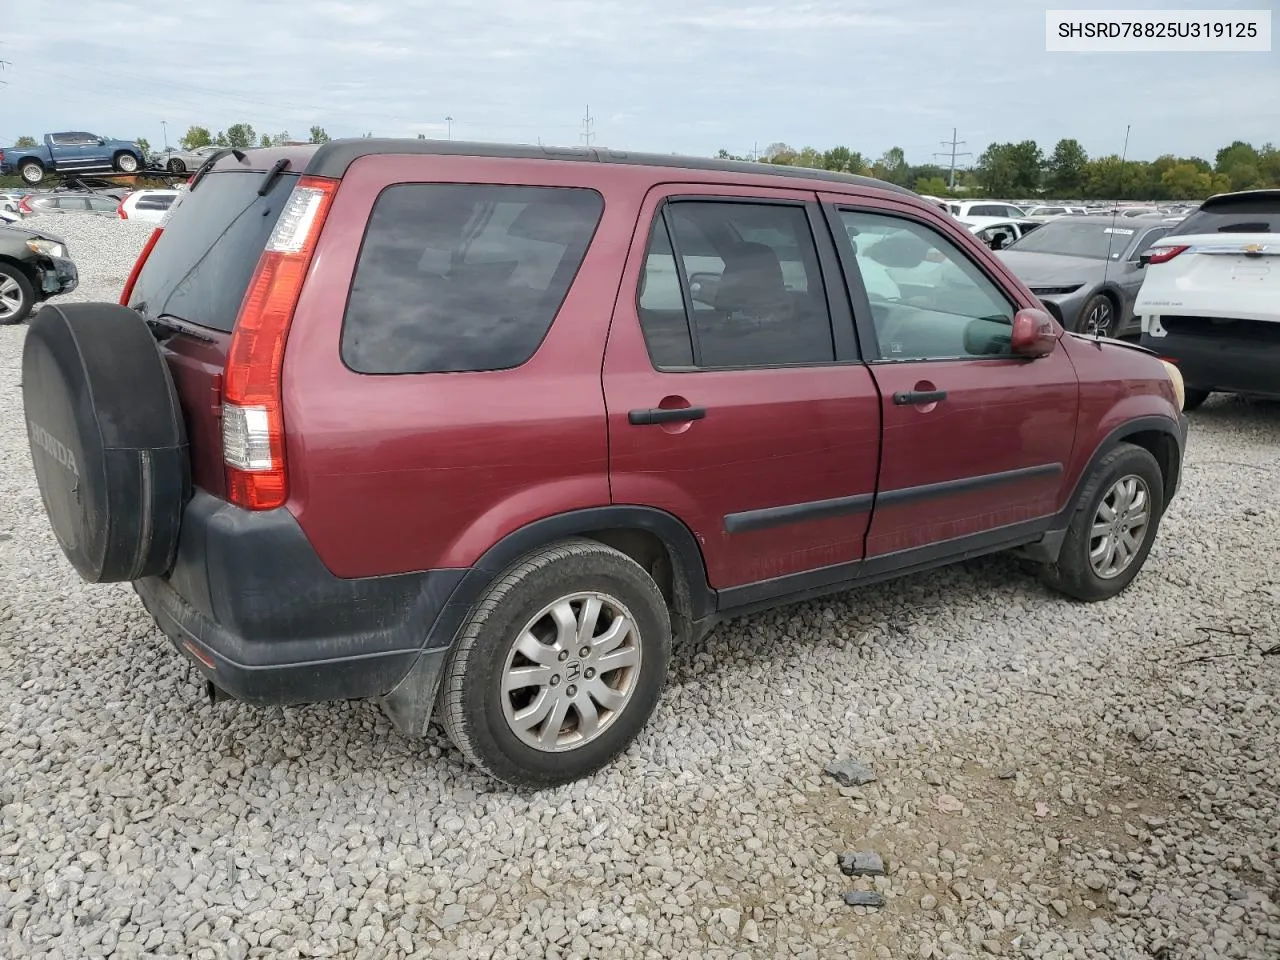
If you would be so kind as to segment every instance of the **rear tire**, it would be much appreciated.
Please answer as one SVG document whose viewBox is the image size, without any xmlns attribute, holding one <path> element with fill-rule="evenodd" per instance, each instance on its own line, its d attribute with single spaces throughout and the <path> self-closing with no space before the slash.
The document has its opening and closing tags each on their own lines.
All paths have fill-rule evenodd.
<svg viewBox="0 0 1280 960">
<path fill-rule="evenodd" d="M 1211 394 L 1210 390 L 1194 388 L 1185 388 L 1185 395 L 1183 407 L 1183 411 L 1192 411 L 1201 407 Z"/>
<path fill-rule="evenodd" d="M 117 171 L 131 174 L 137 172 L 140 165 L 138 159 L 132 154 L 125 152 L 120 152 L 114 159 L 114 166 Z"/>
<path fill-rule="evenodd" d="M 671 645 L 669 610 L 657 585 L 640 565 L 619 551 L 592 540 L 575 538 L 530 553 L 502 574 L 472 610 L 449 656 L 441 686 L 439 712 L 446 732 L 468 761 L 491 777 L 517 787 L 539 789 L 580 779 L 607 765 L 633 741 L 656 708 L 666 677 Z"/>
<path fill-rule="evenodd" d="M 0 325 L 15 325 L 26 319 L 35 305 L 36 299 L 34 288 L 29 279 L 18 267 L 0 262 Z"/>
<path fill-rule="evenodd" d="M 1089 603 L 1116 597 L 1133 581 L 1143 566 L 1156 537 L 1164 506 L 1163 474 L 1151 452 L 1132 444 L 1122 443 L 1103 457 L 1085 484 L 1056 563 L 1042 567 L 1041 578 L 1050 587 L 1070 597 Z"/>
<path fill-rule="evenodd" d="M 43 180 L 45 173 L 45 169 L 42 164 L 37 161 L 29 160 L 21 163 L 19 167 L 19 173 L 22 180 L 28 184 L 38 184 Z"/>
</svg>

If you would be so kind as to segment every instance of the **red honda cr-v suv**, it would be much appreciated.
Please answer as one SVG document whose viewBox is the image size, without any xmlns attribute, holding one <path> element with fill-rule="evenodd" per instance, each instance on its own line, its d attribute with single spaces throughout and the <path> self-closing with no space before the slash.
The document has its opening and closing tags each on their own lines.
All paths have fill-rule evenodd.
<svg viewBox="0 0 1280 960">
<path fill-rule="evenodd" d="M 673 638 L 697 638 L 725 617 L 1008 548 L 1041 562 L 1046 580 L 1077 599 L 1100 600 L 1119 594 L 1141 569 L 1178 480 L 1186 431 L 1177 370 L 1132 345 L 1065 334 L 1019 281 L 945 213 L 910 192 L 875 180 L 792 168 L 610 152 L 362 139 L 308 147 L 221 152 L 199 171 L 140 257 L 119 304 L 48 306 L 33 320 L 24 351 L 23 388 L 33 463 L 53 530 L 77 571 L 90 582 L 131 581 L 157 623 L 222 697 L 276 704 L 377 697 L 400 731 L 420 735 L 435 714 L 464 754 L 494 777 L 532 787 L 575 779 L 607 763 L 635 738 L 658 702 Z"/>
</svg>

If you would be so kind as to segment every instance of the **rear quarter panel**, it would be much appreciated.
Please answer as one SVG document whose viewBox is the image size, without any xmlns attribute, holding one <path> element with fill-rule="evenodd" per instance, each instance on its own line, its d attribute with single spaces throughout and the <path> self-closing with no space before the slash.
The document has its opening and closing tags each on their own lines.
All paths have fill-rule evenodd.
<svg viewBox="0 0 1280 960">
<path fill-rule="evenodd" d="M 469 565 L 503 536 L 535 520 L 576 509 L 609 505 L 608 440 L 600 368 L 621 270 L 650 175 L 593 164 L 466 157 L 381 155 L 361 158 L 351 165 L 336 196 L 293 321 L 285 355 L 283 394 L 290 491 L 288 505 L 328 568 L 340 577 L 357 577 Z M 341 327 L 350 285 L 372 204 L 385 186 L 410 182 L 478 182 L 590 187 L 604 195 L 604 210 L 592 244 L 551 330 L 531 359 L 516 369 L 489 372 L 374 376 L 349 371 L 340 358 Z"/>
</svg>

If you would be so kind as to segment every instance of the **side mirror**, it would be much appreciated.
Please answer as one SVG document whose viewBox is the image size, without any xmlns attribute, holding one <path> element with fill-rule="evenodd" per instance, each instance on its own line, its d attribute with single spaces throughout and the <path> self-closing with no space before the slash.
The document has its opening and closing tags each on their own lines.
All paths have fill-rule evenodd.
<svg viewBox="0 0 1280 960">
<path fill-rule="evenodd" d="M 1025 308 L 1018 311 L 1013 318 L 1010 347 L 1013 354 L 1034 359 L 1049 355 L 1056 347 L 1060 334 L 1060 327 L 1049 312 L 1038 308 Z"/>
</svg>

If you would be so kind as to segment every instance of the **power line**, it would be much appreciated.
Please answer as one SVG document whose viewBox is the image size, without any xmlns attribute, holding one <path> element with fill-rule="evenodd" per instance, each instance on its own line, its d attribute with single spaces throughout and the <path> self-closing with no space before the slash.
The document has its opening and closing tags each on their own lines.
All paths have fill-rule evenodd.
<svg viewBox="0 0 1280 960">
<path fill-rule="evenodd" d="M 966 141 L 959 141 L 957 138 L 957 130 L 953 127 L 953 135 L 951 140 L 947 140 L 941 141 L 942 146 L 950 146 L 950 160 L 949 189 L 954 189 L 955 183 L 956 158 L 959 156 L 972 156 L 972 152 L 957 152 L 956 147 L 965 145 Z M 940 152 L 933 152 L 935 157 L 944 157 L 948 154 Z"/>
</svg>

